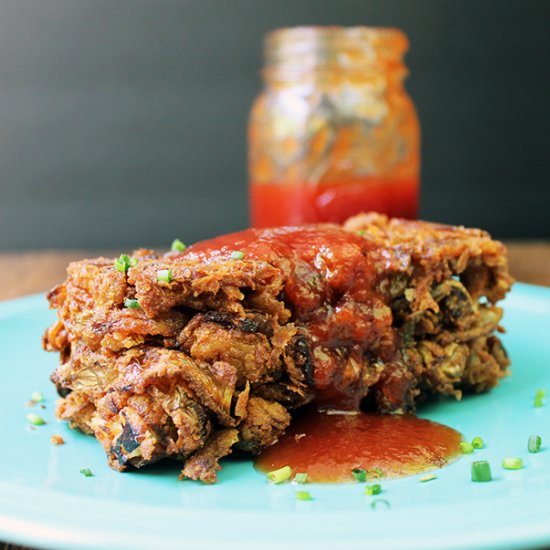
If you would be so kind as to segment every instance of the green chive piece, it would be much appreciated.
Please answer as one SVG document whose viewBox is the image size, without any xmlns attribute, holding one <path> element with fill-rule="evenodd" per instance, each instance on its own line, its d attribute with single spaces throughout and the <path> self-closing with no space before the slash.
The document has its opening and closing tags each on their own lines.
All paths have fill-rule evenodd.
<svg viewBox="0 0 550 550">
<path fill-rule="evenodd" d="M 471 468 L 471 480 L 474 482 L 487 482 L 492 480 L 492 476 L 489 462 L 485 460 L 479 461 L 473 461 Z"/>
<path fill-rule="evenodd" d="M 181 252 L 185 250 L 186 246 L 181 240 L 176 238 L 172 243 L 171 246 L 171 251 L 174 252 Z"/>
<path fill-rule="evenodd" d="M 306 473 L 298 473 L 296 474 L 295 475 L 293 481 L 298 484 L 303 484 L 307 483 L 308 479 L 308 474 Z"/>
<path fill-rule="evenodd" d="M 367 477 L 367 473 L 365 469 L 361 468 L 354 468 L 353 470 L 352 468 L 352 473 L 357 482 L 361 483 L 366 481 Z"/>
<path fill-rule="evenodd" d="M 44 399 L 42 392 L 36 391 L 31 394 L 31 401 L 34 403 L 39 403 L 43 401 Z"/>
<path fill-rule="evenodd" d="M 480 449 L 484 447 L 484 442 L 482 438 L 478 436 L 474 437 L 471 443 L 471 444 L 474 449 Z"/>
<path fill-rule="evenodd" d="M 125 298 L 124 302 L 124 306 L 127 308 L 131 308 L 140 309 L 141 307 L 138 300 L 136 299 Z"/>
<path fill-rule="evenodd" d="M 276 484 L 281 483 L 290 479 L 292 475 L 292 471 L 289 466 L 285 466 L 281 468 L 273 471 L 272 471 L 267 474 L 267 478 L 269 482 Z"/>
<path fill-rule="evenodd" d="M 537 453 L 539 452 L 541 448 L 542 440 L 540 436 L 536 435 L 531 435 L 528 440 L 528 451 L 531 453 Z"/>
<path fill-rule="evenodd" d="M 371 503 L 370 505 L 373 510 L 375 510 L 381 506 L 385 507 L 387 509 L 391 508 L 390 504 L 387 500 L 378 498 L 380 499 L 374 499 Z"/>
<path fill-rule="evenodd" d="M 381 485 L 379 484 L 373 484 L 371 485 L 367 485 L 365 488 L 365 495 L 371 496 L 380 494 L 382 491 Z"/>
<path fill-rule="evenodd" d="M 507 457 L 502 460 L 502 467 L 506 469 L 513 470 L 518 470 L 522 468 L 523 468 L 523 461 L 521 458 L 517 457 Z"/>
<path fill-rule="evenodd" d="M 296 499 L 302 501 L 309 501 L 313 500 L 313 499 L 309 491 L 296 491 L 295 496 L 296 494 Z"/>
<path fill-rule="evenodd" d="M 114 265 L 115 269 L 122 273 L 126 273 L 130 267 L 135 267 L 138 263 L 138 259 L 134 258 L 130 258 L 127 254 L 121 254 L 119 258 L 114 261 Z"/>
<path fill-rule="evenodd" d="M 245 255 L 244 252 L 240 251 L 233 251 L 230 256 L 231 259 L 234 260 L 239 260 L 243 259 Z"/>
<path fill-rule="evenodd" d="M 535 394 L 534 401 L 534 407 L 538 408 L 542 407 L 545 403 L 546 395 L 547 395 L 546 390 L 542 389 L 538 389 Z"/>
<path fill-rule="evenodd" d="M 459 445 L 460 445 L 460 449 L 463 454 L 469 454 L 473 453 L 474 448 L 472 444 L 468 442 L 464 441 L 461 441 Z"/>
<path fill-rule="evenodd" d="M 358 230 L 358 235 L 363 237 L 364 236 L 366 235 L 366 230 L 362 229 L 363 230 Z"/>
<path fill-rule="evenodd" d="M 84 468 L 80 470 L 80 473 L 86 477 L 93 477 L 94 475 L 92 471 L 88 468 Z"/>
<path fill-rule="evenodd" d="M 163 282 L 170 283 L 172 280 L 172 271 L 169 269 L 164 269 L 166 270 L 161 270 L 157 271 L 157 281 L 159 282 Z"/>
<path fill-rule="evenodd" d="M 114 266 L 116 270 L 122 273 L 126 273 L 128 269 L 130 266 L 130 260 L 127 254 L 121 254 L 119 258 L 114 261 Z"/>
<path fill-rule="evenodd" d="M 425 483 L 423 482 L 428 482 L 438 478 L 437 477 L 437 476 L 433 474 L 429 474 L 419 478 L 419 481 Z"/>
<path fill-rule="evenodd" d="M 27 421 L 31 424 L 37 426 L 46 424 L 45 420 L 39 415 L 34 413 L 28 413 L 26 416 Z"/>
</svg>

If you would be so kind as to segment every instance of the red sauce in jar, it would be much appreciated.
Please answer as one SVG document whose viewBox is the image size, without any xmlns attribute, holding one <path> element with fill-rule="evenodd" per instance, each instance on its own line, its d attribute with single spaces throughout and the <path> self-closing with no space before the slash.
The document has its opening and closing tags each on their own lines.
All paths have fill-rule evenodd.
<svg viewBox="0 0 550 550">
<path fill-rule="evenodd" d="M 322 222 L 342 223 L 351 216 L 361 212 L 374 211 L 381 212 L 393 217 L 416 219 L 418 214 L 418 205 L 419 183 L 418 178 L 389 180 L 385 178 L 370 177 L 359 180 L 355 179 L 351 182 L 338 182 L 316 186 L 294 183 L 252 183 L 250 189 L 252 226 L 259 228 Z"/>
<path fill-rule="evenodd" d="M 445 466 L 460 455 L 459 444 L 462 438 L 460 433 L 449 427 L 410 415 L 381 415 L 360 413 L 330 414 L 310 408 L 294 420 L 290 427 L 276 444 L 266 449 L 256 460 L 255 467 L 265 473 L 289 465 L 294 473 L 307 473 L 310 482 L 337 483 L 354 481 L 353 468 L 361 468 L 369 472 L 380 470 L 384 477 L 393 478 L 413 475 Z"/>
</svg>

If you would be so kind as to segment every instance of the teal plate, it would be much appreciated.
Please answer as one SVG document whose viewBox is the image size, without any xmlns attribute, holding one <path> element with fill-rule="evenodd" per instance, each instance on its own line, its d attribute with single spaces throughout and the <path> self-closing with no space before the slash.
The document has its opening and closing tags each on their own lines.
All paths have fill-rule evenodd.
<svg viewBox="0 0 550 550">
<path fill-rule="evenodd" d="M 512 374 L 489 394 L 465 397 L 462 401 L 442 400 L 421 408 L 419 415 L 454 427 L 469 440 L 479 434 L 487 446 L 436 472 L 437 479 L 423 484 L 418 477 L 383 481 L 382 497 L 390 506 L 371 506 L 373 498 L 364 496 L 362 485 L 308 485 L 313 501 L 297 501 L 293 484 L 270 486 L 247 459 L 226 459 L 217 484 L 210 486 L 178 479 L 179 465 L 172 463 L 154 466 L 138 472 L 118 473 L 108 469 L 103 451 L 95 439 L 72 430 L 54 419 L 55 392 L 48 378 L 57 361 L 57 355 L 44 353 L 39 346 L 43 330 L 54 318 L 42 296 L 33 296 L 0 304 L 0 539 L 41 548 L 119 548 L 260 549 L 314 547 L 318 550 L 377 548 L 419 548 L 428 549 L 469 548 L 523 548 L 550 545 L 550 404 L 535 409 L 532 398 L 538 388 L 550 389 L 550 289 L 517 284 L 505 303 L 505 343 L 513 362 Z M 48 423 L 31 430 L 24 416 L 30 411 L 26 404 L 32 392 L 38 390 L 45 395 L 45 408 L 33 407 Z M 490 483 L 474 483 L 469 480 L 472 460 L 490 460 L 494 479 Z M 502 470 L 501 461 L 505 456 L 518 456 L 524 459 L 524 468 L 517 471 Z M 539 434 L 544 441 L 540 454 L 529 454 L 526 445 L 530 434 Z M 57 447 L 49 442 L 52 434 L 62 435 L 67 444 Z M 81 468 L 91 468 L 95 477 L 83 477 Z"/>
</svg>

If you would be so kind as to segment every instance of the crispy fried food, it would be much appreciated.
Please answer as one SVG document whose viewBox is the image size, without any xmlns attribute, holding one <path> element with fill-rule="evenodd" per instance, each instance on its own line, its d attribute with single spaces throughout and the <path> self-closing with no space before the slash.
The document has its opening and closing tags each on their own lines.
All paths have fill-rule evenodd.
<svg viewBox="0 0 550 550">
<path fill-rule="evenodd" d="M 70 264 L 66 281 L 48 294 L 51 306 L 58 309 L 58 321 L 45 332 L 44 349 L 60 352 L 60 365 L 51 377 L 62 397 L 56 415 L 100 441 L 113 468 L 140 467 L 168 456 L 184 463 L 181 476 L 212 483 L 219 468 L 218 460 L 236 448 L 255 454 L 275 442 L 291 421 L 290 411 L 316 399 L 320 406 L 366 408 L 392 413 L 413 411 L 418 401 L 436 393 L 460 398 L 464 391 L 480 392 L 492 388 L 507 371 L 509 361 L 497 336 L 503 311 L 495 305 L 511 287 L 505 247 L 481 230 L 391 219 L 379 214 L 364 214 L 349 220 L 344 226 L 322 225 L 247 231 L 199 243 L 182 252 L 157 256 L 149 250 L 137 251 L 127 273 L 116 270 L 112 260 L 102 258 Z M 128 299 L 137 300 L 138 307 L 125 307 Z M 158 271 L 171 274 L 159 280 Z"/>
</svg>

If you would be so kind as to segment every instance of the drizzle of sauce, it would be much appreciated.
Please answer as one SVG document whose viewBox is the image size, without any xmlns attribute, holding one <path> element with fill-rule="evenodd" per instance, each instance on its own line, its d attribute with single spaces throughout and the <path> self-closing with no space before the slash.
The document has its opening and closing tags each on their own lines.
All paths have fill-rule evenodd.
<svg viewBox="0 0 550 550">
<path fill-rule="evenodd" d="M 294 473 L 307 473 L 310 482 L 337 483 L 354 481 L 353 468 L 361 468 L 369 472 L 380 470 L 384 477 L 392 478 L 409 476 L 442 467 L 457 458 L 460 453 L 459 444 L 462 438 L 460 433 L 449 427 L 411 415 L 381 415 L 360 413 L 330 414 L 310 408 L 296 418 L 288 430 L 275 445 L 267 448 L 256 460 L 255 467 L 265 473 L 289 465 Z"/>
<path fill-rule="evenodd" d="M 373 381 L 364 376 L 365 353 L 390 361 L 396 350 L 395 334 L 391 327 L 392 315 L 387 299 L 377 288 L 378 268 L 373 251 L 375 245 L 367 239 L 334 225 L 327 224 L 314 226 L 286 227 L 260 230 L 250 229 L 194 244 L 181 255 L 186 258 L 206 263 L 218 260 L 230 260 L 233 251 L 243 252 L 244 258 L 262 260 L 280 269 L 284 275 L 284 300 L 292 312 L 292 319 L 308 337 L 315 365 L 315 389 L 318 402 L 334 406 L 357 409 Z"/>
<path fill-rule="evenodd" d="M 377 284 L 381 268 L 375 245 L 367 239 L 336 226 L 328 224 L 317 226 L 285 227 L 261 230 L 251 229 L 195 244 L 181 254 L 187 258 L 206 263 L 218 260 L 231 260 L 233 251 L 243 252 L 243 262 L 252 259 L 264 261 L 280 269 L 284 279 L 283 298 L 292 315 L 291 319 L 308 340 L 314 365 L 314 384 L 317 408 L 321 405 L 347 409 L 346 414 L 326 414 L 313 407 L 297 414 L 293 424 L 274 446 L 269 447 L 256 459 L 256 467 L 265 473 L 288 465 L 293 471 L 307 473 L 312 482 L 353 482 L 352 469 L 379 470 L 387 477 L 402 477 L 442 467 L 458 456 L 461 435 L 451 428 L 412 416 L 370 415 L 358 412 L 362 399 L 379 377 L 375 358 L 389 364 L 384 381 L 384 395 L 401 405 L 407 392 L 409 379 L 391 367 L 398 344 L 388 297 L 382 293 Z"/>
</svg>

